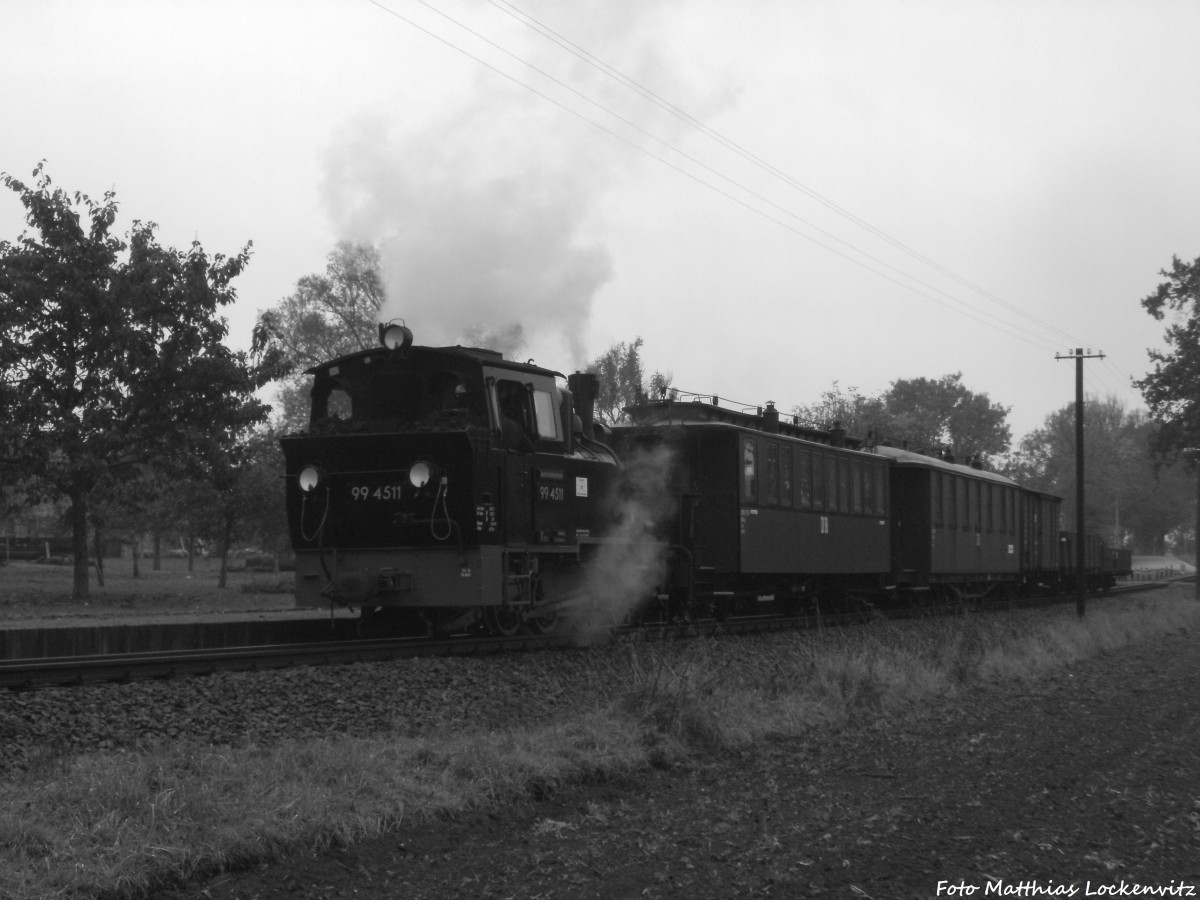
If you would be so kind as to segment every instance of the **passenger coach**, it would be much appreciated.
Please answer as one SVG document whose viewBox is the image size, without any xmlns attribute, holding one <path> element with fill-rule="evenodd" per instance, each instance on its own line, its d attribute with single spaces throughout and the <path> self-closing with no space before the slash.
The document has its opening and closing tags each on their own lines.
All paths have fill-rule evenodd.
<svg viewBox="0 0 1200 900">
<path fill-rule="evenodd" d="M 782 421 L 772 406 L 753 412 L 726 409 L 713 402 L 664 400 L 629 407 L 631 424 L 613 428 L 613 442 L 623 459 L 640 447 L 666 445 L 673 453 L 672 493 L 678 506 L 665 538 L 676 551 L 672 588 L 677 591 L 693 590 L 698 599 L 709 596 L 741 611 L 770 602 L 793 605 L 827 590 L 879 593 L 890 567 L 887 461 L 862 450 L 841 431 L 825 432 Z"/>
<path fill-rule="evenodd" d="M 874 451 L 891 462 L 891 483 L 893 572 L 898 589 L 929 591 L 955 599 L 976 598 L 1014 590 L 1021 582 L 1020 527 L 1020 487 L 1010 479 L 981 469 L 882 445 Z"/>
</svg>

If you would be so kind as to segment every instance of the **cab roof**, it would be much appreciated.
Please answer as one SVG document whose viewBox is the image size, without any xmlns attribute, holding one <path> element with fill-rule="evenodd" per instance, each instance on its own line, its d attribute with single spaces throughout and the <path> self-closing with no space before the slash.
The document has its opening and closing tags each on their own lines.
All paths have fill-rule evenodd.
<svg viewBox="0 0 1200 900">
<path fill-rule="evenodd" d="M 306 375 L 331 374 L 331 370 L 383 362 L 410 360 L 419 365 L 444 365 L 451 361 L 505 369 L 519 373 L 563 378 L 562 373 L 540 367 L 530 362 L 524 363 L 504 359 L 501 353 L 487 349 L 466 347 L 456 345 L 444 347 L 422 347 L 414 346 L 401 350 L 391 350 L 381 347 L 375 347 L 349 354 L 324 362 L 305 370 Z"/>
</svg>

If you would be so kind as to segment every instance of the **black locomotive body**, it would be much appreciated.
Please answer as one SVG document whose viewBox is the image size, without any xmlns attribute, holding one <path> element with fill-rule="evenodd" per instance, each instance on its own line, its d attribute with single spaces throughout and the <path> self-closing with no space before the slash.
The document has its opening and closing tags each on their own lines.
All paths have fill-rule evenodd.
<svg viewBox="0 0 1200 900">
<path fill-rule="evenodd" d="M 283 438 L 289 525 L 297 559 L 296 594 L 298 606 L 346 605 L 363 609 L 365 617 L 409 618 L 435 630 L 451 631 L 482 619 L 495 631 L 506 634 L 522 626 L 549 628 L 555 620 L 550 585 L 561 586 L 574 579 L 589 547 L 602 538 L 605 516 L 603 504 L 617 462 L 610 449 L 590 439 L 578 425 L 571 391 L 559 386 L 556 372 L 503 359 L 497 352 L 459 347 L 415 348 L 406 329 L 392 345 L 348 355 L 308 370 L 313 377 L 311 417 L 308 432 Z M 594 390 L 585 377 L 577 382 L 582 391 Z"/>
</svg>

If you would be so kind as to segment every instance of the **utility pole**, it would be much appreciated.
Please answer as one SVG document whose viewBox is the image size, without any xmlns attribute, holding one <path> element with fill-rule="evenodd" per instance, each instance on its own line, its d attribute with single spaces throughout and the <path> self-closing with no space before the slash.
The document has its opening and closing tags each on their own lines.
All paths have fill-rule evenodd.
<svg viewBox="0 0 1200 900">
<path fill-rule="evenodd" d="M 1085 613 L 1086 581 L 1086 551 L 1084 513 L 1084 417 L 1083 360 L 1089 358 L 1105 358 L 1101 352 L 1094 353 L 1089 349 L 1086 354 L 1082 348 L 1076 348 L 1073 353 L 1062 355 L 1056 354 L 1056 360 L 1069 359 L 1076 359 L 1076 398 L 1075 402 L 1076 420 L 1075 424 L 1076 462 L 1076 524 L 1075 533 L 1076 567 L 1076 594 L 1077 614 L 1081 619 Z"/>
</svg>

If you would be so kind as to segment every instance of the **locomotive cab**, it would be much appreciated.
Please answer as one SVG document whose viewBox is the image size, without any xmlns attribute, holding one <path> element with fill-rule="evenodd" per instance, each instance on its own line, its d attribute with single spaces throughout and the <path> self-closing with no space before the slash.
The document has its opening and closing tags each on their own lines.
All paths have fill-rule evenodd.
<svg viewBox="0 0 1200 900">
<path fill-rule="evenodd" d="M 313 379 L 308 430 L 282 438 L 289 526 L 297 558 L 297 606 L 344 605 L 362 609 L 367 617 L 412 622 L 427 630 L 450 631 L 481 623 L 503 634 L 526 626 L 546 629 L 554 620 L 547 584 L 566 581 L 580 564 L 589 542 L 604 531 L 600 501 L 616 461 L 610 450 L 576 429 L 591 411 L 578 409 L 572 392 L 559 385 L 559 373 L 506 359 L 494 351 L 459 346 L 432 348 L 385 340 L 385 346 L 348 355 L 308 370 Z"/>
</svg>

